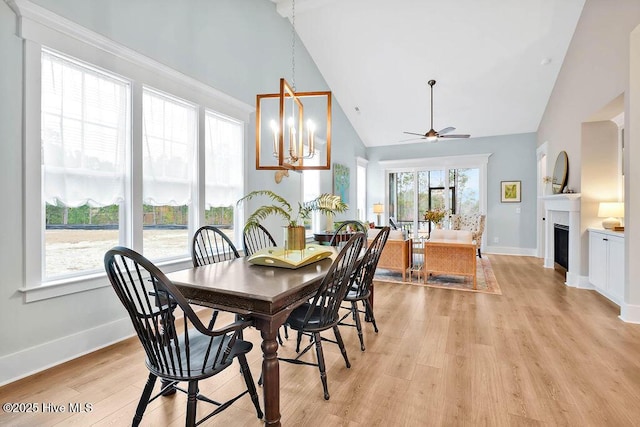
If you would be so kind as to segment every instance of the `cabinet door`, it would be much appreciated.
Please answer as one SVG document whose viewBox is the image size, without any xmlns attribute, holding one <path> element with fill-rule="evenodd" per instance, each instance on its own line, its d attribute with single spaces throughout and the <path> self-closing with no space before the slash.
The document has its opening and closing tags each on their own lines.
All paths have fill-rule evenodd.
<svg viewBox="0 0 640 427">
<path fill-rule="evenodd" d="M 608 256 L 607 252 L 608 246 L 607 236 L 603 234 L 595 232 L 590 232 L 589 237 L 589 280 L 592 285 L 602 290 L 607 290 L 607 260 Z"/>
<path fill-rule="evenodd" d="M 608 260 L 609 260 L 607 281 L 608 285 L 608 290 L 612 298 L 616 303 L 621 304 L 624 299 L 624 239 L 617 237 L 609 237 L 608 244 Z"/>
</svg>

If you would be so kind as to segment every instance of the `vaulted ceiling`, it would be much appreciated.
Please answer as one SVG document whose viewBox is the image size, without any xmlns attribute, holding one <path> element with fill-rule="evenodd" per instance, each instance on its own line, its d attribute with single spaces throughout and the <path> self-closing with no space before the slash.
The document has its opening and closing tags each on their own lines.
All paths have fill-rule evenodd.
<svg viewBox="0 0 640 427">
<path fill-rule="evenodd" d="M 456 128 L 455 132 L 477 137 L 536 132 L 579 18 L 585 0 L 295 0 L 295 25 L 296 31 L 355 129 L 367 147 L 426 141 L 413 139 L 402 131 L 425 133 L 430 129 L 430 104 L 428 80 L 434 79 L 433 126 L 436 130 L 451 126 Z M 280 15 L 291 18 L 292 0 L 273 0 Z"/>
</svg>

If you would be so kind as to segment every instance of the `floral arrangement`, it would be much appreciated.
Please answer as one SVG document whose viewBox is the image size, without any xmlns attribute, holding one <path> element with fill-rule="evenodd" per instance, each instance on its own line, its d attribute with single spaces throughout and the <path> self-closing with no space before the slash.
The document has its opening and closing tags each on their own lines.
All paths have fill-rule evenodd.
<svg viewBox="0 0 640 427">
<path fill-rule="evenodd" d="M 436 209 L 432 210 L 425 211 L 424 218 L 426 221 L 430 221 L 436 224 L 440 223 L 443 220 L 447 213 L 445 210 L 441 209 Z"/>
</svg>

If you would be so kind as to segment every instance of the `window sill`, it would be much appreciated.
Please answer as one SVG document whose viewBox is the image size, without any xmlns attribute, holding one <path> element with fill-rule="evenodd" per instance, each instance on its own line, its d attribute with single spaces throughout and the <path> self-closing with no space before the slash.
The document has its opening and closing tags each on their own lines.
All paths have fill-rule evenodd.
<svg viewBox="0 0 640 427">
<path fill-rule="evenodd" d="M 46 282 L 39 286 L 18 289 L 19 292 L 23 293 L 25 303 L 29 303 L 72 294 L 110 286 L 110 283 L 104 272 Z M 155 263 L 164 273 L 167 273 L 192 267 L 193 265 L 190 258 L 181 258 L 173 260 Z"/>
</svg>

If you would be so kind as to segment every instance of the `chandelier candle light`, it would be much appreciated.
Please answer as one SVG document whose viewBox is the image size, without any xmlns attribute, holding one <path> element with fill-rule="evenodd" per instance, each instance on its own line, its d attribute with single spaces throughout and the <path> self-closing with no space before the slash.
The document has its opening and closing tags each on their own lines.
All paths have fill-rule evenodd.
<svg viewBox="0 0 640 427">
<path fill-rule="evenodd" d="M 279 93 L 265 94 L 258 94 L 256 104 L 256 170 L 329 170 L 331 158 L 331 91 L 297 92 L 295 85 L 295 0 L 292 1 L 292 85 L 281 77 Z M 313 162 L 304 163 L 304 159 L 314 159 Z"/>
</svg>

